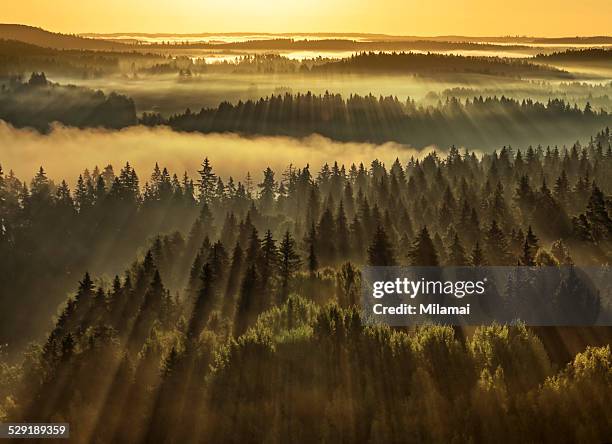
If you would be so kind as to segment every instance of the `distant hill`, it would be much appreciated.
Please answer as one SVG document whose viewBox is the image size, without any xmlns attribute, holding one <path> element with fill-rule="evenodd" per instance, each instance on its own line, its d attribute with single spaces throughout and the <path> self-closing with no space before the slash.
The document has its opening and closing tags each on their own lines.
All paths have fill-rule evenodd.
<svg viewBox="0 0 612 444">
<path fill-rule="evenodd" d="M 122 33 L 82 33 L 80 36 L 104 39 L 126 38 L 141 41 L 148 38 L 165 38 L 178 41 L 189 38 L 200 37 L 204 40 L 210 37 L 249 37 L 247 38 L 260 37 L 256 40 L 297 39 L 309 38 L 339 40 L 356 40 L 366 42 L 415 42 L 420 41 L 439 42 L 472 43 L 559 44 L 589 44 L 593 45 L 612 44 L 612 36 L 539 37 L 523 36 L 476 36 L 454 35 L 422 36 L 361 33 L 343 33 L 323 32 L 317 33 L 303 32 L 281 33 L 257 32 L 237 32 L 213 33 L 209 32 L 195 33 L 149 33 L 126 32 Z"/>
<path fill-rule="evenodd" d="M 15 24 L 0 24 L 0 39 L 15 40 L 43 47 L 58 49 L 99 50 L 128 50 L 132 48 L 121 43 L 98 39 L 94 39 L 71 35 L 50 32 L 40 28 L 25 25 Z"/>
<path fill-rule="evenodd" d="M 603 62 L 608 63 L 612 63 L 612 48 L 589 48 L 585 49 L 569 50 L 560 52 L 556 52 L 549 54 L 538 54 L 535 59 L 546 62 L 585 62 L 587 63 L 592 62 L 599 63 Z"/>
<path fill-rule="evenodd" d="M 532 43 L 543 44 L 586 44 L 593 45 L 608 44 L 612 44 L 612 36 L 594 36 L 582 37 L 576 36 L 578 37 L 540 38 L 532 39 Z"/>
<path fill-rule="evenodd" d="M 363 52 L 349 57 L 313 66 L 310 72 L 317 73 L 341 73 L 345 74 L 360 73 L 390 73 L 434 75 L 444 73 L 450 73 L 454 75 L 460 73 L 490 75 L 517 78 L 547 78 L 572 79 L 572 74 L 557 68 L 531 63 L 521 59 L 507 59 L 496 57 L 481 57 L 454 55 L 447 55 L 431 53 L 425 54 L 410 52 L 393 53 L 375 52 Z"/>
</svg>

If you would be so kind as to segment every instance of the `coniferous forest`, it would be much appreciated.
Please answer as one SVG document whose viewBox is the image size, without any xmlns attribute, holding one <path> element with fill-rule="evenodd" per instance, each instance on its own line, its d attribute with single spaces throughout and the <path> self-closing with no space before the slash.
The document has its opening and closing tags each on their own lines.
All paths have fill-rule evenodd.
<svg viewBox="0 0 612 444">
<path fill-rule="evenodd" d="M 522 295 L 531 302 L 511 324 L 398 326 L 370 323 L 361 308 L 366 266 L 593 268 L 609 274 L 612 257 L 612 73 L 610 37 L 405 37 L 383 34 L 86 34 L 60 34 L 29 26 L 0 24 L 0 423 L 70 423 L 70 443 L 603 443 L 612 441 L 612 288 L 591 289 L 576 272 L 564 275 L 551 295 L 525 277 L 497 290 L 506 297 Z M 559 326 L 528 325 L 524 321 L 534 303 L 568 316 Z M 572 315 L 591 321 L 585 326 L 571 324 Z"/>
<path fill-rule="evenodd" d="M 469 330 L 440 325 L 407 330 L 363 325 L 358 305 L 361 265 L 550 265 L 608 263 L 612 254 L 612 220 L 609 215 L 611 136 L 605 129 L 586 146 L 504 149 L 482 157 L 453 148 L 444 157 L 434 153 L 407 163 L 342 165 L 332 162 L 313 172 L 308 165 L 279 171 L 265 170 L 261 178 L 221 179 L 206 158 L 195 177 L 180 176 L 157 165 L 150 175 L 139 175 L 128 163 L 116 171 L 110 165 L 80 174 L 73 189 L 50 181 L 42 167 L 28 184 L 9 172 L 2 175 L 2 280 L 10 293 L 21 297 L 2 299 L 2 311 L 13 315 L 2 324 L 2 341 L 17 342 L 21 331 L 50 329 L 45 341 L 28 347 L 23 364 L 2 367 L 3 410 L 11 418 L 70 421 L 79 440 L 126 441 L 204 442 L 281 441 L 297 436 L 307 441 L 391 442 L 411 436 L 424 441 L 505 440 L 510 432 L 517 442 L 539 436 L 542 440 L 598 442 L 610 434 L 611 357 L 608 328 L 534 328 L 491 325 Z M 43 292 L 62 306 L 51 326 L 49 309 L 31 304 Z M 563 339 L 569 336 L 592 344 L 579 352 Z M 92 272 L 115 268 L 114 276 Z"/>
</svg>

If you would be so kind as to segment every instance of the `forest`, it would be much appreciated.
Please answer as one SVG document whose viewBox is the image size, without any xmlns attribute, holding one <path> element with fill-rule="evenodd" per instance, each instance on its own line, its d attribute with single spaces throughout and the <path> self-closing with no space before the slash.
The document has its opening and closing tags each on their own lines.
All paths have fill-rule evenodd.
<svg viewBox="0 0 612 444">
<path fill-rule="evenodd" d="M 315 72 L 324 73 L 376 72 L 397 73 L 428 73 L 432 75 L 444 73 L 471 73 L 515 77 L 530 76 L 534 78 L 572 78 L 571 73 L 547 66 L 537 65 L 526 61 L 514 59 L 505 59 L 494 57 L 479 57 L 430 53 L 424 54 L 412 52 L 376 52 L 362 52 L 341 60 L 328 63 L 314 68 Z"/>
<path fill-rule="evenodd" d="M 43 71 L 52 75 L 63 75 L 80 79 L 91 77 L 100 77 L 123 72 L 121 69 L 138 68 L 164 62 L 166 57 L 156 54 L 136 52 L 100 51 L 81 49 L 58 49 L 40 46 L 20 41 L 0 39 L 0 77 L 27 75 L 33 72 Z"/>
<path fill-rule="evenodd" d="M 15 419 L 68 421 L 78 441 L 131 442 L 146 440 L 242 442 L 247 434 L 255 441 L 283 442 L 298 434 L 312 440 L 394 442 L 408 435 L 430 442 L 503 440 L 520 442 L 535 436 L 546 442 L 598 442 L 612 433 L 609 408 L 612 361 L 608 328 L 539 328 L 491 325 L 469 330 L 440 325 L 408 329 L 364 325 L 357 302 L 362 265 L 584 265 L 608 263 L 612 255 L 611 189 L 612 137 L 608 129 L 595 134 L 586 146 L 509 148 L 483 155 L 457 149 L 387 166 L 374 159 L 369 166 L 328 163 L 318 171 L 290 165 L 283 172 L 266 169 L 260 178 L 220 178 L 205 158 L 196 177 L 175 174 L 156 164 L 150 176 L 140 178 L 128 163 L 115 172 L 111 165 L 81 173 L 74 188 L 49 180 L 42 166 L 28 185 L 9 171 L 0 175 L 1 256 L 0 276 L 7 292 L 21 297 L 2 299 L 1 311 L 12 313 L 2 324 L 0 340 L 15 349 L 23 348 L 23 332 L 50 332 L 40 345 L 30 344 L 23 360 L 7 360 L 0 368 L 1 415 Z M 47 303 L 30 304 L 43 290 Z M 60 307 L 52 326 L 48 322 L 55 307 Z"/>
<path fill-rule="evenodd" d="M 243 134 L 281 134 L 299 137 L 316 133 L 338 140 L 372 142 L 394 141 L 417 147 L 458 145 L 481 149 L 505 144 L 524 145 L 535 142 L 545 144 L 564 144 L 569 139 L 583 140 L 612 121 L 607 111 L 593 109 L 589 103 L 582 109 L 558 99 L 542 103 L 528 99 L 521 101 L 504 97 L 474 97 L 463 100 L 447 96 L 446 100 L 430 106 L 419 106 L 409 97 L 405 103 L 392 96 L 382 97 L 352 95 L 344 100 L 340 94 L 327 93 L 318 95 L 307 93 L 276 95 L 256 101 L 250 100 L 233 104 L 225 102 L 214 108 L 193 112 L 189 109 L 182 113 L 165 119 L 158 114 L 143 113 L 139 121 L 145 125 L 165 124 L 178 131 L 221 132 L 235 132 Z"/>
<path fill-rule="evenodd" d="M 12 78 L 7 84 L 3 84 L 0 90 L 0 118 L 16 127 L 31 127 L 43 132 L 49 130 L 52 123 L 57 122 L 76 127 L 88 127 L 121 128 L 138 123 L 134 103 L 130 98 L 114 93 L 107 95 L 100 91 L 96 91 L 70 85 L 59 85 L 48 81 L 45 73 L 32 73 L 27 83 L 18 78 Z"/>
<path fill-rule="evenodd" d="M 465 443 L 603 443 L 612 441 L 612 286 L 597 286 L 585 276 L 588 267 L 605 280 L 612 262 L 612 83 L 611 37 L 560 37 L 442 35 L 425 37 L 360 33 L 197 32 L 186 34 L 132 32 L 68 34 L 25 25 L 0 24 L 0 314 L 0 422 L 70 423 L 70 442 L 83 443 Z M 496 290 L 501 303 L 490 312 L 506 312 L 512 296 L 523 303 L 507 323 L 432 321 L 412 327 L 372 322 L 362 298 L 370 266 L 507 268 L 515 271 Z M 564 315 L 554 327 L 533 320 L 533 307 Z M 540 286 L 527 273 L 552 269 L 552 277 Z M 147 11 L 136 8 L 143 23 Z"/>
<path fill-rule="evenodd" d="M 581 108 L 562 99 L 550 99 L 545 103 L 529 99 L 518 100 L 502 96 L 470 96 L 475 90 L 456 89 L 445 91 L 431 105 L 409 98 L 402 102 L 395 96 L 351 95 L 345 99 L 339 94 L 327 92 L 321 95 L 310 93 L 280 93 L 256 100 L 237 101 L 236 105 L 225 101 L 213 108 L 205 108 L 193 113 L 188 107 L 185 112 L 165 117 L 159 112 L 142 112 L 139 117 L 134 100 L 124 95 L 93 90 L 84 87 L 58 84 L 47 80 L 45 73 L 32 73 L 28 81 L 13 77 L 0 88 L 0 118 L 16 127 L 31 127 L 43 132 L 49 132 L 54 122 L 81 128 L 99 127 L 117 129 L 136 125 L 155 126 L 164 125 L 180 132 L 221 133 L 228 132 L 249 135 L 281 135 L 304 137 L 314 133 L 336 140 L 381 143 L 392 141 L 416 147 L 459 145 L 484 150 L 491 146 L 539 144 L 563 145 L 578 140 L 588 140 L 591 134 L 612 123 L 612 117 L 604 108 L 596 109 L 588 102 Z"/>
<path fill-rule="evenodd" d="M 297 69 L 284 71 L 288 73 L 295 72 L 322 74 L 345 73 L 381 73 L 406 74 L 426 76 L 437 76 L 444 73 L 465 73 L 516 78 L 527 77 L 535 78 L 566 79 L 573 78 L 572 74 L 564 70 L 519 59 L 438 54 L 434 52 L 425 53 L 413 52 L 369 52 L 361 51 L 340 60 L 326 57 L 297 60 Z M 54 74 L 97 77 L 124 72 L 131 72 L 141 67 L 149 67 L 155 63 L 171 63 L 177 58 L 175 53 L 158 50 L 153 46 L 131 48 L 131 51 L 98 51 L 87 49 L 58 49 L 39 46 L 19 41 L 0 39 L 0 58 L 3 68 L 0 74 L 12 74 L 35 71 L 46 70 Z M 275 55 L 274 50 L 309 50 L 308 46 L 270 44 L 270 41 L 257 41 L 255 45 L 245 45 L 243 49 L 251 52 L 236 52 L 239 57 L 232 65 L 240 65 L 240 58 Z M 175 45 L 171 45 L 172 49 L 185 56 L 196 50 L 190 44 L 185 51 Z M 186 58 L 187 67 L 198 72 L 198 64 L 190 58 Z M 208 63 L 207 69 L 214 70 L 222 68 L 223 64 Z M 328 50 L 347 51 L 351 48 L 330 46 Z M 479 50 L 486 51 L 486 46 L 477 45 Z M 446 48 L 435 48 L 440 52 Z M 317 45 L 321 46 L 322 42 L 318 40 Z"/>
<path fill-rule="evenodd" d="M 535 58 L 541 60 L 567 62 L 577 62 L 581 61 L 586 62 L 610 62 L 612 59 L 612 49 L 608 48 L 589 48 L 585 49 L 576 49 L 559 52 L 555 52 L 548 54 L 540 54 Z"/>
</svg>

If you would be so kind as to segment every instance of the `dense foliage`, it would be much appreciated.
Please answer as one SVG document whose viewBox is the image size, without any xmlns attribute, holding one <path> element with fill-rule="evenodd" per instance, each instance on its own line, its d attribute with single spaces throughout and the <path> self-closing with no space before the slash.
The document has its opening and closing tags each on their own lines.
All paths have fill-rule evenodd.
<svg viewBox="0 0 612 444">
<path fill-rule="evenodd" d="M 546 78 L 572 78 L 572 74 L 549 66 L 539 65 L 520 59 L 505 59 L 494 57 L 476 57 L 457 55 L 449 55 L 430 53 L 425 54 L 414 52 L 389 53 L 385 52 L 364 52 L 337 61 L 314 67 L 313 71 L 321 73 L 391 73 L 438 74 L 449 73 L 458 74 L 465 73 L 517 77 Z"/>
<path fill-rule="evenodd" d="M 267 168 L 257 186 L 249 173 L 243 181 L 219 178 L 206 158 L 194 179 L 175 175 L 156 165 L 145 185 L 128 163 L 116 174 L 111 166 L 82 173 L 71 191 L 67 183 L 53 184 L 42 167 L 28 185 L 10 172 L 0 174 L 0 266 L 1 312 L 12 313 L 1 324 L 0 336 L 7 358 L 0 366 L 0 420 L 68 421 L 77 442 L 244 442 L 245 435 L 254 442 L 318 441 L 395 442 L 408 438 L 429 442 L 492 441 L 599 442 L 612 434 L 610 413 L 612 368 L 609 328 L 573 329 L 566 344 L 563 329 L 485 326 L 473 330 L 436 326 L 407 330 L 363 325 L 358 308 L 361 264 L 516 265 L 607 264 L 612 256 L 611 182 L 612 136 L 606 128 L 584 146 L 508 148 L 482 156 L 452 148 L 442 156 L 436 153 L 387 166 L 375 159 L 369 166 L 326 164 L 318 171 L 290 166 L 280 175 Z M 50 331 L 42 345 L 29 345 L 22 361 L 15 358 L 25 341 Z M 48 321 L 58 305 L 59 313 L 52 326 Z M 604 303 L 596 310 L 611 311 Z"/>
<path fill-rule="evenodd" d="M 198 112 L 187 110 L 182 114 L 172 116 L 167 119 L 158 114 L 145 113 L 140 120 L 145 125 L 167 124 L 174 129 L 182 131 L 217 132 L 235 132 L 247 134 L 281 134 L 293 136 L 305 136 L 316 133 L 338 140 L 379 142 L 394 141 L 420 147 L 432 145 L 447 146 L 454 144 L 476 148 L 485 148 L 502 144 L 525 145 L 534 141 L 544 144 L 562 144 L 568 140 L 585 139 L 612 120 L 606 110 L 595 111 L 589 103 L 582 110 L 556 98 L 543 103 L 527 99 L 522 101 L 504 97 L 477 97 L 462 100 L 451 97 L 432 106 L 420 106 L 410 99 L 403 103 L 393 96 L 383 97 L 352 95 L 344 100 L 340 94 L 327 93 L 318 95 L 310 93 L 275 95 L 255 101 L 250 100 L 233 104 L 224 101 L 216 108 L 203 109 Z"/>
<path fill-rule="evenodd" d="M 283 172 L 266 168 L 260 177 L 220 177 L 206 157 L 194 177 L 156 164 L 150 176 L 139 175 L 129 163 L 117 169 L 104 164 L 55 184 L 41 166 L 30 181 L 0 167 L 0 354 L 0 422 L 70 422 L 72 442 L 120 443 L 451 442 L 608 442 L 612 436 L 612 327 L 442 326 L 395 328 L 367 323 L 360 312 L 361 271 L 365 265 L 557 267 L 572 271 L 537 287 L 515 273 L 500 294 L 534 298 L 549 309 L 592 320 L 612 318 L 612 290 L 587 288 L 576 265 L 598 266 L 606 273 L 612 258 L 612 142 L 610 114 L 591 105 L 608 106 L 610 85 L 539 83 L 524 79 L 566 79 L 574 75 L 544 64 L 566 61 L 606 62 L 610 51 L 568 52 L 522 60 L 407 53 L 362 53 L 338 61 L 320 57 L 303 61 L 262 53 L 212 65 L 189 54 L 191 49 L 285 50 L 414 49 L 524 50 L 517 45 L 479 44 L 456 36 L 456 42 L 432 41 L 273 40 L 217 43 L 129 45 L 51 33 L 28 27 L 0 24 L 0 34 L 45 46 L 0 40 L 0 120 L 46 132 L 54 121 L 77 127 L 122 128 L 136 124 L 169 126 L 179 131 L 305 136 L 317 133 L 342 141 L 400 142 L 417 146 L 451 146 L 445 153 L 428 150 L 410 160 L 399 146 L 395 162 L 288 166 Z M 245 84 L 277 76 L 283 83 L 269 83 L 275 91 L 291 91 L 291 79 L 303 90 L 325 78 L 351 93 L 360 81 L 419 82 L 426 77 L 457 88 L 427 94 L 420 103 L 389 97 L 302 94 L 266 97 L 168 117 L 164 109 L 185 109 L 179 90 L 202 106 L 196 87 L 227 100 Z M 42 71 L 90 85 L 107 76 L 153 111 L 137 119 L 134 101 L 127 96 L 49 82 Z M 206 81 L 241 73 L 219 91 Z M 499 38 L 494 41 L 534 43 L 532 38 Z M 180 103 L 180 108 L 160 108 L 164 100 Z M 20 76 L 35 71 L 26 83 Z"/>
</svg>

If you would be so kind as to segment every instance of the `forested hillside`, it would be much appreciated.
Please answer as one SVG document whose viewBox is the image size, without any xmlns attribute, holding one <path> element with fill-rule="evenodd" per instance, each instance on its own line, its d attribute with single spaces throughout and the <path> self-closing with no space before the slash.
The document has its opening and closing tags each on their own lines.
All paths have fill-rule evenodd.
<svg viewBox="0 0 612 444">
<path fill-rule="evenodd" d="M 224 101 L 218 107 L 201 109 L 198 113 L 188 109 L 184 113 L 166 118 L 158 114 L 144 113 L 139 121 L 146 125 L 166 124 L 178 131 L 219 132 L 235 132 L 243 134 L 280 134 L 301 137 L 316 133 L 341 141 L 398 142 L 417 147 L 457 145 L 484 149 L 505 144 L 523 146 L 533 142 L 545 144 L 561 144 L 586 139 L 612 121 L 612 117 L 605 110 L 595 110 L 588 104 L 582 109 L 558 99 L 552 99 L 546 103 L 530 100 L 517 100 L 504 97 L 475 97 L 462 100 L 450 97 L 434 106 L 420 106 L 410 99 L 404 102 L 393 96 L 382 97 L 353 95 L 344 99 L 341 95 L 330 93 L 319 95 L 310 93 L 274 95 L 255 101 L 250 100 L 233 104 Z"/>
<path fill-rule="evenodd" d="M 128 442 L 151 440 L 170 442 L 243 442 L 247 434 L 254 441 L 285 442 L 296 436 L 309 441 L 395 442 L 410 436 L 427 441 L 525 441 L 537 436 L 545 442 L 600 442 L 612 433 L 609 408 L 612 360 L 609 344 L 609 328 L 572 330 L 573 344 L 563 342 L 563 330 L 486 326 L 469 331 L 436 325 L 409 330 L 363 325 L 357 304 L 362 264 L 544 265 L 609 263 L 612 253 L 610 206 L 612 152 L 610 130 L 604 130 L 585 147 L 509 149 L 481 157 L 452 148 L 448 153 L 386 166 L 375 160 L 369 166 L 328 164 L 318 171 L 290 166 L 283 172 L 264 171 L 262 179 L 221 179 L 206 158 L 196 178 L 179 177 L 158 166 L 146 180 L 126 164 L 116 175 L 111 166 L 80 175 L 74 189 L 49 181 L 42 167 L 28 186 L 10 172 L 0 175 L 0 248 L 3 291 L 20 297 L 3 299 L 1 310 L 12 314 L 2 323 L 1 340 L 13 347 L 22 333 L 51 328 L 44 342 L 29 347 L 22 363 L 0 365 L 0 420 L 70 421 L 72 437 L 77 441 Z M 58 303 L 61 308 L 53 326 L 47 322 Z"/>
<path fill-rule="evenodd" d="M 480 74 L 484 75 L 535 78 L 549 78 L 568 79 L 573 77 L 570 73 L 556 68 L 532 63 L 528 61 L 517 59 L 506 59 L 495 57 L 474 57 L 459 55 L 449 55 L 430 53 L 425 54 L 413 52 L 390 53 L 386 52 L 362 52 L 343 59 L 314 67 L 312 71 L 322 73 L 362 73 L 366 72 L 391 73 L 406 73 L 436 75 L 447 73 L 459 74 L 464 73 Z"/>
<path fill-rule="evenodd" d="M 60 49 L 95 50 L 117 50 L 130 48 L 120 43 L 99 39 L 84 38 L 79 36 L 52 32 L 36 27 L 17 24 L 10 24 L 0 23 L 0 39 L 11 40 L 16 40 L 31 44 L 49 48 Z"/>
<path fill-rule="evenodd" d="M 58 85 L 48 81 L 44 73 L 33 73 L 26 83 L 18 78 L 11 79 L 7 84 L 3 84 L 0 93 L 0 118 L 16 127 L 32 127 L 44 132 L 49 130 L 52 123 L 57 122 L 67 125 L 78 127 L 100 127 L 117 129 L 136 124 L 137 120 L 134 103 L 130 98 L 113 93 L 106 95 L 100 91 L 95 91 L 80 87 Z"/>
<path fill-rule="evenodd" d="M 290 165 L 284 172 L 267 169 L 260 178 L 249 176 L 239 179 L 217 177 L 207 161 L 196 179 L 156 167 L 150 177 L 139 176 L 129 163 L 116 172 L 111 165 L 85 172 L 76 179 L 73 191 L 65 183 L 52 183 L 41 168 L 29 184 L 9 171 L 1 176 L 2 229 L 0 247 L 5 258 L 0 272 L 8 286 L 4 290 L 20 294 L 20 300 L 4 299 L 2 310 L 16 310 L 12 321 L 6 320 L 0 328 L 0 340 L 11 343 L 21 337 L 20 328 L 43 331 L 49 316 L 79 275 L 86 272 L 118 274 L 159 235 L 168 236 L 169 245 L 187 246 L 172 282 L 165 281 L 175 292 L 184 290 L 189 269 L 206 236 L 211 245 L 220 240 L 226 255 L 231 257 L 237 243 L 246 251 L 255 227 L 259 240 L 270 230 L 269 238 L 280 242 L 288 230 L 304 270 L 310 267 L 335 267 L 349 261 L 357 265 L 368 263 L 368 247 L 382 235 L 390 250 L 382 256 L 389 263 L 408 264 L 414 241 L 422 237 L 425 226 L 435 249 L 436 261 L 441 264 L 462 265 L 477 262 L 511 266 L 521 260 L 531 262 L 536 260 L 587 265 L 608 263 L 611 254 L 612 224 L 609 217 L 610 205 L 612 154 L 609 130 L 598 133 L 587 146 L 574 145 L 571 149 L 532 147 L 522 151 L 509 148 L 482 157 L 452 149 L 443 157 L 433 154 L 405 165 L 397 162 L 388 167 L 375 160 L 369 166 L 329 164 L 317 172 Z M 46 292 L 45 304 L 21 304 L 38 298 L 41 291 Z M 528 259 L 524 249 L 527 233 L 530 240 Z"/>
<path fill-rule="evenodd" d="M 612 49 L 608 48 L 588 48 L 586 49 L 576 49 L 559 52 L 556 52 L 548 54 L 539 54 L 535 59 L 545 62 L 580 62 L 584 63 L 597 62 L 603 62 L 612 63 Z"/>
<path fill-rule="evenodd" d="M 43 72 L 51 76 L 67 76 L 77 81 L 92 78 L 97 78 L 147 68 L 165 62 L 167 58 L 161 55 L 144 52 L 129 51 L 131 52 L 58 49 L 35 45 L 17 40 L 5 40 L 0 38 L 0 77 L 23 76 L 28 76 L 33 72 Z"/>
</svg>

